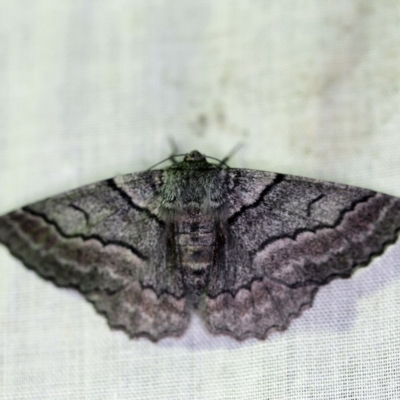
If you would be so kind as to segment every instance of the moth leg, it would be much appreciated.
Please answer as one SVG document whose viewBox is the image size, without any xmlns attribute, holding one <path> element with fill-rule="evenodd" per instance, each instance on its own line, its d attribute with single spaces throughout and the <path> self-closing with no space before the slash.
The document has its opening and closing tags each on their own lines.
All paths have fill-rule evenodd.
<svg viewBox="0 0 400 400">
<path fill-rule="evenodd" d="M 219 163 L 218 166 L 223 166 L 224 164 L 227 168 L 228 167 L 227 162 L 231 159 L 233 155 L 237 153 L 244 145 L 242 142 L 238 142 L 233 148 L 228 154 L 228 155 L 223 158 Z"/>
<path fill-rule="evenodd" d="M 168 158 L 172 163 L 173 164 L 177 164 L 178 162 L 175 157 L 179 154 L 179 150 L 177 145 L 173 138 L 169 137 L 168 140 L 169 144 L 171 148 L 171 154 L 169 158 Z"/>
</svg>

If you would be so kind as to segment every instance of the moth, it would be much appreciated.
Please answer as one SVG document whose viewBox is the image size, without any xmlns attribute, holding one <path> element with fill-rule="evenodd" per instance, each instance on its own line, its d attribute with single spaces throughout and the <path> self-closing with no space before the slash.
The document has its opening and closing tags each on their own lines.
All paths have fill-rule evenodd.
<svg viewBox="0 0 400 400">
<path fill-rule="evenodd" d="M 106 317 L 111 327 L 121 328 L 132 337 L 144 336 L 154 341 L 170 336 L 181 336 L 188 326 L 192 312 L 198 313 L 211 333 L 229 335 L 239 340 L 254 337 L 264 340 L 272 328 L 282 330 L 305 309 L 310 307 L 318 288 L 336 278 L 348 278 L 356 267 L 368 264 L 372 257 L 381 253 L 387 245 L 395 241 L 400 227 L 400 199 L 365 189 L 334 183 L 263 171 L 230 168 L 224 163 L 211 163 L 197 151 L 191 151 L 179 163 L 172 157 L 172 165 L 163 170 L 152 170 L 120 176 L 93 184 L 32 204 L 0 217 L 0 241 L 28 267 L 60 286 L 76 288 Z"/>
</svg>

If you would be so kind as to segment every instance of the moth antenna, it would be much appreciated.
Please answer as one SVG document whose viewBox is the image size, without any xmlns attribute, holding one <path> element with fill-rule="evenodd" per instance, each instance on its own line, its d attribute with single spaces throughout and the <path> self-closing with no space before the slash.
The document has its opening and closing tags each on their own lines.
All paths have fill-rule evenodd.
<svg viewBox="0 0 400 400">
<path fill-rule="evenodd" d="M 222 160 L 219 159 L 211 156 L 207 156 L 205 155 L 203 156 L 207 159 L 209 159 L 213 160 L 218 161 L 219 164 L 213 164 L 215 165 L 219 165 L 217 166 L 224 165 L 228 168 L 230 168 L 228 164 Z"/>
<path fill-rule="evenodd" d="M 173 164 L 175 164 L 178 162 L 173 158 L 183 156 L 187 155 L 185 154 L 174 154 L 176 155 L 172 155 L 163 160 L 159 162 L 147 169 L 147 170 L 151 170 L 157 166 L 167 161 L 172 161 Z"/>
</svg>

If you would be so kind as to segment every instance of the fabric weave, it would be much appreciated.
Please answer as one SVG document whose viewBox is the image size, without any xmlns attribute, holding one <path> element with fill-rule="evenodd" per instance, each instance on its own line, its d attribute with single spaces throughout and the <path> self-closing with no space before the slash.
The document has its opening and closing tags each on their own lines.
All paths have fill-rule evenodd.
<svg viewBox="0 0 400 400">
<path fill-rule="evenodd" d="M 231 166 L 281 172 L 346 183 L 400 196 L 400 63 L 399 40 L 400 10 L 397 0 L 335 2 L 271 0 L 221 0 L 214 2 L 98 0 L 29 2 L 17 0 L 0 3 L 0 214 L 49 196 L 111 176 L 145 169 L 171 154 L 170 137 L 182 153 L 195 149 L 221 159 L 240 141 L 245 145 L 230 161 Z M 207 334 L 195 317 L 187 334 L 178 340 L 168 339 L 156 344 L 144 339 L 131 341 L 122 332 L 110 330 L 106 322 L 77 292 L 55 287 L 28 270 L 0 246 L 0 399 L 345 399 L 400 399 L 400 247 L 399 243 L 350 279 L 335 281 L 320 290 L 313 305 L 283 333 L 274 333 L 265 341 L 250 340 L 240 343 L 226 337 L 215 337 Z"/>
</svg>

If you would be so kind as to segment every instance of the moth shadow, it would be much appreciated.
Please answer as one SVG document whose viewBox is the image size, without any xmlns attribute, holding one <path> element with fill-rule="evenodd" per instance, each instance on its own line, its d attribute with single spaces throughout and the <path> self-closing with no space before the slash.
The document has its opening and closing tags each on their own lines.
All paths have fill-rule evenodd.
<svg viewBox="0 0 400 400">
<path fill-rule="evenodd" d="M 181 337 L 175 338 L 167 338 L 163 339 L 159 342 L 159 346 L 164 347 L 177 347 L 189 349 L 197 351 L 206 350 L 231 349 L 237 349 L 247 345 L 255 344 L 259 342 L 257 339 L 252 338 L 242 341 L 238 341 L 231 337 L 224 335 L 215 335 L 209 332 L 204 325 L 201 319 L 197 314 L 193 313 L 191 319 L 188 329 Z"/>
</svg>

